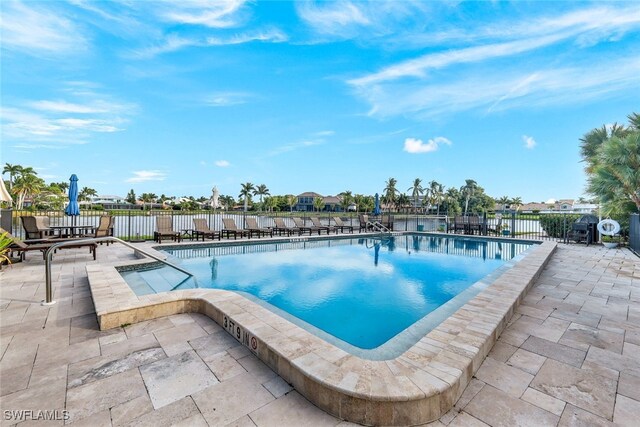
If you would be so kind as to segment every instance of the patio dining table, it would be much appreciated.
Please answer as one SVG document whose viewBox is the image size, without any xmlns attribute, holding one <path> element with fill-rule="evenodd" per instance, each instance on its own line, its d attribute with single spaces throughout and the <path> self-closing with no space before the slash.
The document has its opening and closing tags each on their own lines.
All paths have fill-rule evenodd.
<svg viewBox="0 0 640 427">
<path fill-rule="evenodd" d="M 62 226 L 50 226 L 50 228 L 53 232 L 53 236 L 61 238 L 76 237 L 86 237 L 92 235 L 95 227 L 91 225 L 64 225 Z"/>
</svg>

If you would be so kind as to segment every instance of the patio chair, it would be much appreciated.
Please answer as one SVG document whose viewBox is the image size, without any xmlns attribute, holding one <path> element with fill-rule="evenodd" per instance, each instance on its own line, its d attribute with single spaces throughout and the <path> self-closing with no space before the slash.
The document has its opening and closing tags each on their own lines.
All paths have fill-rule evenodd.
<svg viewBox="0 0 640 427">
<path fill-rule="evenodd" d="M 33 251 L 41 251 L 44 259 L 47 251 L 50 247 L 57 243 L 69 241 L 76 241 L 77 244 L 63 247 L 59 249 L 89 247 L 89 253 L 93 254 L 93 259 L 96 260 L 96 252 L 97 244 L 94 242 L 88 242 L 81 239 L 56 238 L 54 239 L 41 239 L 21 240 L 13 236 L 4 229 L 0 228 L 0 234 L 7 233 L 7 237 L 13 240 L 9 247 L 11 253 L 17 252 L 22 260 L 26 260 L 26 252 Z"/>
<path fill-rule="evenodd" d="M 501 235 L 502 229 L 502 218 L 500 217 L 497 222 L 494 228 L 488 228 L 488 232 L 494 233 L 496 235 Z"/>
<path fill-rule="evenodd" d="M 43 239 L 49 236 L 52 236 L 52 232 L 49 226 L 49 218 L 44 216 L 21 216 L 21 222 L 27 239 Z"/>
<path fill-rule="evenodd" d="M 295 228 L 299 230 L 301 236 L 304 232 L 308 232 L 310 236 L 311 235 L 313 231 L 318 231 L 318 235 L 319 234 L 321 233 L 317 230 L 314 230 L 313 227 L 306 226 L 301 218 L 296 217 L 292 217 L 292 219 L 295 225 Z"/>
<path fill-rule="evenodd" d="M 275 227 L 273 228 L 273 232 L 279 235 L 281 235 L 286 232 L 288 236 L 291 236 L 291 234 L 296 233 L 301 234 L 301 231 L 294 227 L 290 227 L 286 225 L 283 218 L 274 218 Z"/>
<path fill-rule="evenodd" d="M 238 235 L 241 237 L 247 236 L 247 237 L 251 238 L 251 232 L 246 229 L 238 229 L 236 224 L 233 218 L 224 218 L 223 220 L 224 228 L 221 232 L 223 237 L 230 238 L 232 234 L 236 240 Z"/>
<path fill-rule="evenodd" d="M 481 233 L 481 228 L 480 217 L 476 215 L 472 215 L 472 216 L 467 217 L 467 230 L 469 234 L 474 234 L 476 230 L 480 235 Z"/>
<path fill-rule="evenodd" d="M 193 234 L 196 238 L 197 241 L 201 235 L 203 242 L 206 237 L 213 239 L 218 238 L 218 240 L 221 240 L 221 232 L 214 230 L 210 229 L 206 219 L 200 218 L 193 218 L 194 227 Z"/>
<path fill-rule="evenodd" d="M 273 238 L 273 229 L 269 228 L 261 228 L 258 224 L 256 218 L 250 217 L 245 218 L 247 228 L 245 229 L 249 230 L 250 234 L 255 234 L 259 237 L 268 235 Z"/>
<path fill-rule="evenodd" d="M 169 238 L 173 241 L 181 242 L 181 236 L 180 232 L 176 232 L 173 228 L 172 218 L 169 216 L 156 216 L 156 230 L 154 233 L 154 239 L 157 243 L 161 243 L 163 238 Z"/>
<path fill-rule="evenodd" d="M 386 230 L 393 231 L 393 217 L 390 215 L 383 215 L 381 218 L 380 222 L 382 226 L 383 226 L 388 229 Z"/>
<path fill-rule="evenodd" d="M 371 228 L 368 215 L 364 214 L 360 214 L 359 217 L 359 232 L 365 231 L 369 231 Z"/>
<path fill-rule="evenodd" d="M 335 225 L 336 230 L 340 230 L 340 232 L 344 233 L 344 229 L 349 230 L 350 233 L 353 233 L 354 228 L 352 225 L 348 225 L 343 222 L 341 218 L 337 217 L 333 217 L 333 218 Z"/>
<path fill-rule="evenodd" d="M 468 223 L 466 217 L 461 215 L 456 215 L 454 219 L 454 224 L 453 229 L 454 233 L 456 233 L 460 230 L 464 233 L 468 232 L 467 231 L 467 227 Z"/>
<path fill-rule="evenodd" d="M 319 234 L 320 234 L 322 230 L 326 230 L 328 236 L 332 231 L 336 233 L 337 233 L 336 228 L 332 226 L 327 225 L 323 225 L 318 217 L 310 217 L 314 229 L 317 229 L 318 233 Z"/>
</svg>

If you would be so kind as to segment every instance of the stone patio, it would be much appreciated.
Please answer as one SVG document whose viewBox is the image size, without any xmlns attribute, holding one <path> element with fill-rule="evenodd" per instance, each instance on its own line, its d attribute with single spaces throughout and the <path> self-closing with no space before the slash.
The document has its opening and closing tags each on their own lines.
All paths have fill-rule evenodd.
<svg viewBox="0 0 640 427">
<path fill-rule="evenodd" d="M 60 425 L 65 424 L 98 426 L 143 425 L 231 425 L 235 426 L 350 425 L 316 408 L 207 316 L 192 313 L 175 315 L 99 332 L 86 274 L 86 265 L 95 263 L 83 249 L 66 249 L 54 257 L 53 274 L 57 304 L 49 308 L 39 305 L 44 296 L 44 262 L 34 253 L 25 261 L 0 272 L 0 393 L 1 425 Z M 505 425 L 637 425 L 640 405 L 640 259 L 626 250 L 607 250 L 597 246 L 559 245 L 550 262 L 453 409 L 430 426 Z M 120 246 L 99 247 L 97 264 L 111 264 L 134 258 L 130 250 Z"/>
</svg>

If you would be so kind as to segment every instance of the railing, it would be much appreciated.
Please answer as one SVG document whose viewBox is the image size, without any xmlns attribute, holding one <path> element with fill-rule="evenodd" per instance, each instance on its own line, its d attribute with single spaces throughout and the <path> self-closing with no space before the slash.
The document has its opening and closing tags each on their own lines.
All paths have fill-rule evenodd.
<svg viewBox="0 0 640 427">
<path fill-rule="evenodd" d="M 254 217 L 261 228 L 274 226 L 273 218 L 282 217 L 286 225 L 293 226 L 292 217 L 299 217 L 307 224 L 312 216 L 319 217 L 324 225 L 334 225 L 333 216 L 341 217 L 345 225 L 352 225 L 356 230 L 361 223 L 357 212 L 314 212 L 216 211 L 207 210 L 191 211 L 156 210 L 152 211 L 131 210 L 113 211 L 82 211 L 79 217 L 66 217 L 62 211 L 22 211 L 12 212 L 12 235 L 25 239 L 25 234 L 19 217 L 23 215 L 36 215 L 49 216 L 50 226 L 97 226 L 101 215 L 108 214 L 114 216 L 114 236 L 126 241 L 137 241 L 152 240 L 156 225 L 156 218 L 160 216 L 171 216 L 174 230 L 181 231 L 193 229 L 193 218 L 205 219 L 211 228 L 217 230 L 223 229 L 223 218 L 233 218 L 239 228 L 244 228 L 246 217 Z M 575 220 L 583 214 L 571 213 L 545 213 L 535 214 L 506 211 L 504 212 L 489 212 L 479 215 L 480 234 L 508 238 L 520 238 L 540 240 L 563 240 Z M 370 219 L 384 224 L 389 230 L 398 231 L 453 232 L 454 215 L 431 215 L 395 212 L 390 214 L 385 212 L 383 220 Z M 387 225 L 387 216 L 391 216 Z"/>
<path fill-rule="evenodd" d="M 113 242 L 120 243 L 146 256 L 169 266 L 185 274 L 189 277 L 193 277 L 193 274 L 161 258 L 128 243 L 118 238 L 109 236 L 107 237 L 81 239 L 77 239 L 56 243 L 47 249 L 45 256 L 45 269 L 46 291 L 45 301 L 43 301 L 42 305 L 52 305 L 56 303 L 53 300 L 53 294 L 51 274 L 51 268 L 52 256 L 56 249 L 65 247 L 77 245 L 80 243 L 90 243 Z"/>
</svg>

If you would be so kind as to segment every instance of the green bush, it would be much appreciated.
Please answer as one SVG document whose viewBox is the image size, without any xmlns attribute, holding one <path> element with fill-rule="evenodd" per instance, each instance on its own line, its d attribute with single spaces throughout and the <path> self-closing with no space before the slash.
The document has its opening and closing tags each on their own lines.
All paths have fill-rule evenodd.
<svg viewBox="0 0 640 427">
<path fill-rule="evenodd" d="M 548 236 L 558 238 L 563 238 L 568 231 L 571 230 L 572 223 L 582 216 L 581 215 L 575 214 L 549 214 L 547 215 L 540 215 L 540 224 L 542 228 Z"/>
</svg>

